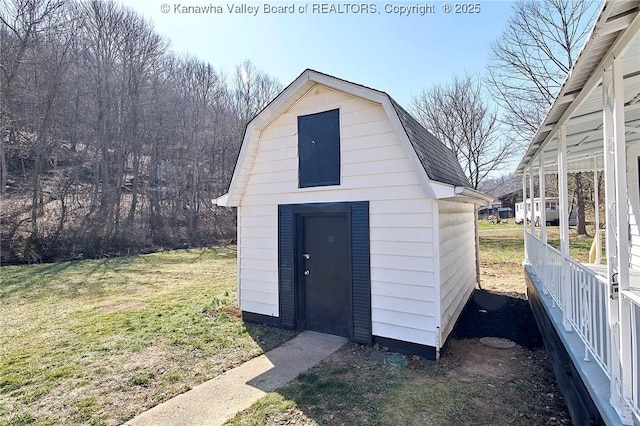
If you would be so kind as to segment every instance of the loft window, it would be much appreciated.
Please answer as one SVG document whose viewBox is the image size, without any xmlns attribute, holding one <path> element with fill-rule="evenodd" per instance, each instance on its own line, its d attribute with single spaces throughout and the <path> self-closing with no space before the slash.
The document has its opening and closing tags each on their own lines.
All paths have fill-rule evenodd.
<svg viewBox="0 0 640 426">
<path fill-rule="evenodd" d="M 319 113 L 298 117 L 298 130 L 299 188 L 320 186 L 340 185 L 340 137 L 339 110 L 335 109 Z"/>
</svg>

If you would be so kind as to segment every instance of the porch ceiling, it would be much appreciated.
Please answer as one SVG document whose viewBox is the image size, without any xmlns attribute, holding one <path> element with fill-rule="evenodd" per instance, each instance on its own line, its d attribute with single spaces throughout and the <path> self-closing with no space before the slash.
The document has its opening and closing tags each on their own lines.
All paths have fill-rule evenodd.
<svg viewBox="0 0 640 426">
<path fill-rule="evenodd" d="M 545 173 L 557 173 L 557 134 L 561 124 L 566 124 L 567 144 L 567 164 L 569 172 L 592 171 L 595 165 L 601 170 L 603 166 L 603 116 L 602 71 L 609 67 L 614 57 L 623 57 L 624 92 L 626 144 L 640 143 L 640 1 L 613 1 L 606 3 L 587 42 L 562 86 L 559 93 L 534 137 L 516 170 L 516 174 L 522 174 L 530 167 L 537 168 L 541 160 L 545 165 Z"/>
</svg>

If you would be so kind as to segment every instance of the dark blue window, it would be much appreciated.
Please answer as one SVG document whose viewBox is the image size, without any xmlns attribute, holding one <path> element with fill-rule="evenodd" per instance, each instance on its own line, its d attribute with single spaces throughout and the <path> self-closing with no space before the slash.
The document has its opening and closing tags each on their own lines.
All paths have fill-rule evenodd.
<svg viewBox="0 0 640 426">
<path fill-rule="evenodd" d="M 339 110 L 335 109 L 320 113 L 302 116 L 298 116 L 298 143 L 299 173 L 299 188 L 319 186 L 340 185 L 340 135 Z"/>
</svg>

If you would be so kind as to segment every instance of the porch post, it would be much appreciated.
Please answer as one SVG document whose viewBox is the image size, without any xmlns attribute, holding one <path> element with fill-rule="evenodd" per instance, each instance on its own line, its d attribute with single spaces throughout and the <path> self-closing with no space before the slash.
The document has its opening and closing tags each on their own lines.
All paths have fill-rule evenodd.
<svg viewBox="0 0 640 426">
<path fill-rule="evenodd" d="M 534 183 L 533 162 L 533 158 L 531 162 L 531 166 L 529 169 L 529 189 L 531 201 L 530 224 L 530 229 L 531 235 L 535 235 L 535 205 L 534 198 L 535 198 Z"/>
<path fill-rule="evenodd" d="M 615 162 L 615 180 L 616 202 L 616 235 L 617 267 L 619 275 L 619 291 L 629 290 L 629 249 L 628 245 L 629 239 L 628 206 L 627 197 L 628 193 L 627 184 L 626 151 L 624 105 L 623 66 L 623 57 L 613 59 L 613 75 L 614 97 L 613 125 L 614 133 L 613 147 Z"/>
<path fill-rule="evenodd" d="M 595 221 L 595 226 L 594 237 L 596 242 L 595 245 L 596 253 L 594 262 L 597 264 L 601 264 L 601 250 L 602 252 L 600 233 L 600 225 L 599 202 L 599 191 L 598 176 L 599 178 L 598 169 L 598 158 L 594 156 L 594 187 Z"/>
<path fill-rule="evenodd" d="M 546 215 L 546 194 L 544 166 L 541 153 L 539 160 L 539 195 L 541 208 L 540 221 L 541 230 L 540 237 L 541 241 L 545 244 L 547 244 Z M 547 256 L 548 251 L 545 247 L 543 251 L 544 258 L 543 261 L 544 269 L 543 276 L 547 278 L 547 271 L 549 267 Z M 547 287 L 548 283 L 544 283 L 543 288 L 543 294 L 548 294 Z"/>
<path fill-rule="evenodd" d="M 544 164 L 541 158 L 539 161 L 539 194 L 541 210 L 540 215 L 540 219 L 541 233 L 540 237 L 543 242 L 547 244 L 546 221 L 546 194 L 545 177 Z"/>
<path fill-rule="evenodd" d="M 567 261 L 569 254 L 568 202 L 567 171 L 566 124 L 561 124 L 558 134 L 558 166 L 559 188 L 559 207 L 560 229 L 560 238 L 562 259 L 561 266 L 561 284 L 563 307 L 562 313 L 563 325 L 566 331 L 572 331 L 568 316 L 572 309 L 571 278 L 569 271 L 569 265 Z"/>
<path fill-rule="evenodd" d="M 624 103 L 623 57 L 613 58 L 612 70 L 613 74 L 613 153 L 615 164 L 615 193 L 616 204 L 615 213 L 617 265 L 619 291 L 629 291 L 629 232 L 628 213 L 625 126 Z M 619 332 L 621 347 L 622 381 L 622 395 L 623 401 L 633 400 L 633 378 L 634 374 L 632 341 L 637 339 L 632 335 L 631 312 L 633 308 L 629 299 L 620 297 L 618 299 L 620 310 Z M 628 404 L 623 404 L 621 418 L 631 419 L 631 414 Z"/>
<path fill-rule="evenodd" d="M 614 279 L 617 284 L 621 282 L 619 273 L 620 267 L 618 252 L 620 244 L 618 236 L 619 224 L 617 220 L 620 216 L 617 207 L 617 197 L 620 191 L 617 187 L 616 154 L 618 150 L 618 142 L 615 138 L 620 135 L 620 115 L 623 114 L 622 105 L 623 99 L 619 92 L 622 90 L 621 79 L 616 85 L 614 73 L 620 74 L 621 70 L 614 58 L 613 67 L 604 71 L 602 84 L 603 90 L 603 142 L 604 156 L 606 217 L 605 221 L 606 227 L 605 249 L 607 260 L 607 273 L 609 284 L 607 288 L 608 304 L 608 323 L 611 338 L 609 371 L 610 381 L 610 402 L 619 415 L 622 422 L 626 424 L 631 424 L 631 414 L 624 400 L 623 353 L 621 342 L 622 331 L 621 314 L 623 305 L 619 300 L 618 289 L 613 289 Z M 624 152 L 624 119 L 622 115 L 622 147 Z M 626 204 L 626 192 L 623 196 Z"/>
<path fill-rule="evenodd" d="M 526 234 L 527 230 L 526 222 L 527 218 L 527 202 L 526 204 L 527 196 L 527 170 L 523 171 L 522 179 L 523 201 L 523 231 L 524 235 L 525 262 L 530 264 L 528 252 L 529 253 Z"/>
</svg>

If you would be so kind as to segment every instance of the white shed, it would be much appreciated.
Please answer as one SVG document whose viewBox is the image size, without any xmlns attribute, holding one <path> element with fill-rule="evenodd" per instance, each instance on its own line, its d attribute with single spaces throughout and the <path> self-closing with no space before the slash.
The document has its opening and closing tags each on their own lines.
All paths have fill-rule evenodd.
<svg viewBox="0 0 640 426">
<path fill-rule="evenodd" d="M 307 69 L 248 124 L 228 194 L 218 199 L 218 205 L 238 207 L 238 300 L 245 321 L 338 334 L 360 343 L 379 343 L 397 351 L 416 353 L 436 359 L 478 280 L 475 204 L 491 200 L 471 187 L 453 153 L 434 137 L 386 93 Z"/>
</svg>

